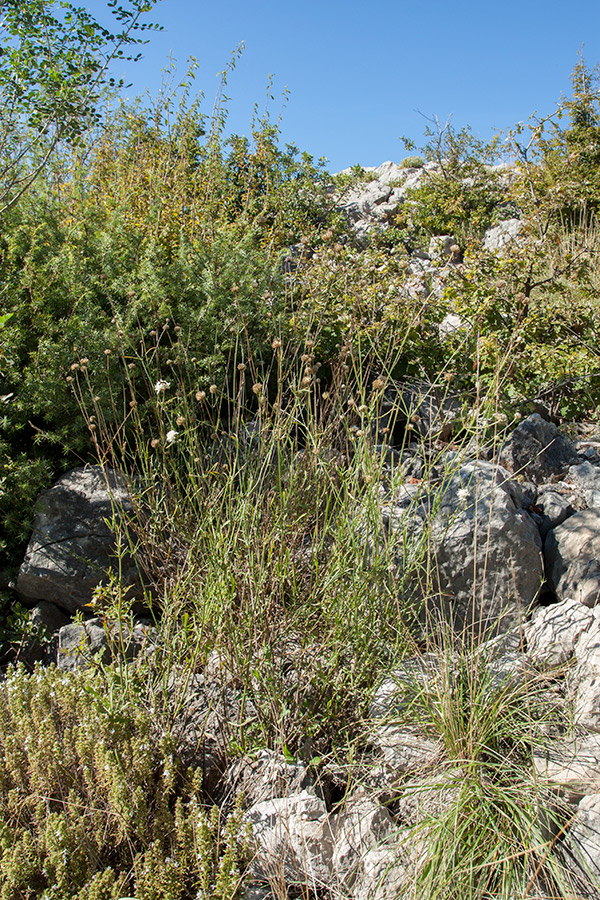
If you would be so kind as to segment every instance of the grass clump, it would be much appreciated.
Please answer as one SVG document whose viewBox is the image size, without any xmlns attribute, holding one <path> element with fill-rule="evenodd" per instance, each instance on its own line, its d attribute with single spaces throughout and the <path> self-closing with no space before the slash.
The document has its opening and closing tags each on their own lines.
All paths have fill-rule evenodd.
<svg viewBox="0 0 600 900">
<path fill-rule="evenodd" d="M 481 900 L 540 896 L 576 900 L 582 888 L 562 859 L 560 845 L 574 813 L 553 788 L 534 774 L 533 754 L 569 728 L 568 707 L 548 678 L 512 658 L 505 666 L 494 664 L 494 652 L 474 648 L 468 640 L 463 648 L 435 650 L 436 665 L 410 689 L 412 699 L 405 717 L 440 742 L 442 752 L 437 775 L 408 785 L 409 803 L 421 805 L 422 811 L 409 839 L 418 847 L 413 889 L 418 899 Z"/>
</svg>

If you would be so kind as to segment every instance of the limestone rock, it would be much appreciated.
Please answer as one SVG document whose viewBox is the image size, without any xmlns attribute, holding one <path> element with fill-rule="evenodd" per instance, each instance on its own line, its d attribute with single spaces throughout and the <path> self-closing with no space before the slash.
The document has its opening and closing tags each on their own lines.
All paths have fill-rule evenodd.
<svg viewBox="0 0 600 900">
<path fill-rule="evenodd" d="M 597 793 L 600 789 L 600 735 L 581 733 L 573 737 L 561 740 L 542 748 L 534 749 L 533 760 L 535 770 L 539 776 L 564 791 L 571 802 L 579 802 L 582 795 Z"/>
<path fill-rule="evenodd" d="M 547 481 L 553 476 L 561 474 L 569 466 L 579 462 L 579 458 L 573 442 L 559 431 L 555 425 L 546 421 L 538 414 L 534 413 L 519 423 L 509 436 L 501 448 L 498 461 L 512 473 L 522 475 L 537 482 Z"/>
<path fill-rule="evenodd" d="M 488 251 L 500 254 L 506 253 L 509 248 L 517 242 L 523 226 L 522 220 L 516 218 L 511 218 L 503 221 L 485 232 L 483 243 L 483 248 Z"/>
<path fill-rule="evenodd" d="M 94 590 L 105 578 L 109 568 L 116 566 L 114 537 L 104 519 L 112 520 L 113 512 L 124 517 L 133 515 L 133 507 L 126 485 L 116 472 L 95 465 L 72 470 L 61 477 L 49 490 L 42 492 L 37 503 L 33 532 L 17 581 L 17 591 L 25 602 L 49 601 L 72 613 L 82 608 L 91 601 Z M 120 570 L 122 585 L 131 585 L 140 593 L 140 579 L 134 562 L 130 557 L 121 561 Z"/>
<path fill-rule="evenodd" d="M 411 854 L 409 850 L 409 841 L 415 837 L 406 831 L 397 833 L 396 840 L 385 845 L 373 847 L 363 858 L 361 870 L 353 888 L 353 897 L 357 900 L 396 900 L 400 897 L 405 897 L 410 881 L 412 869 L 411 862 Z"/>
<path fill-rule="evenodd" d="M 245 820 L 251 825 L 256 847 L 256 853 L 250 867 L 251 877 L 294 884 L 306 885 L 315 890 L 331 884 L 332 877 L 333 838 L 325 803 L 313 793 L 305 790 L 297 794 L 284 798 L 276 798 L 255 804 L 245 813 Z"/>
<path fill-rule="evenodd" d="M 314 792 L 314 782 L 306 767 L 298 763 L 289 762 L 282 756 L 271 750 L 266 749 L 259 752 L 255 758 L 243 757 L 235 761 L 225 773 L 224 783 L 227 794 L 233 798 L 239 793 L 243 793 L 245 804 L 251 806 L 264 801 L 291 796 L 305 790 Z"/>
<path fill-rule="evenodd" d="M 590 626 L 594 620 L 593 612 L 576 600 L 569 598 L 559 603 L 536 609 L 531 618 L 523 627 L 529 653 L 535 662 L 540 666 L 554 667 L 566 662 L 573 656 L 578 639 Z"/>
<path fill-rule="evenodd" d="M 110 657 L 107 635 L 99 619 L 94 619 L 84 623 L 75 623 L 67 625 L 60 629 L 57 662 L 58 667 L 64 671 L 71 671 L 87 667 L 94 656 L 99 656 L 102 661 L 108 661 Z"/>
<path fill-rule="evenodd" d="M 542 517 L 540 523 L 540 533 L 543 540 L 550 530 L 563 523 L 569 517 L 574 514 L 575 510 L 569 497 L 559 491 L 552 489 L 546 489 L 538 493 L 536 504 L 542 509 Z"/>
<path fill-rule="evenodd" d="M 95 617 L 81 623 L 72 623 L 61 627 L 58 636 L 57 666 L 64 671 L 72 671 L 88 667 L 94 656 L 99 656 L 101 660 L 107 662 L 119 656 L 123 659 L 129 661 L 154 648 L 158 635 L 157 629 L 147 623 L 141 622 L 136 623 L 131 632 L 126 626 L 104 623 L 102 619 Z"/>
<path fill-rule="evenodd" d="M 371 849 L 380 845 L 396 831 L 392 817 L 388 811 L 367 794 L 357 793 L 346 799 L 342 809 L 330 818 L 333 840 L 333 853 L 332 862 L 337 882 L 347 887 L 351 886 L 362 867 L 364 858 Z"/>
<path fill-rule="evenodd" d="M 519 489 L 511 481 L 506 470 L 480 460 L 472 463 L 464 463 L 443 482 L 439 501 L 432 501 L 433 517 L 429 516 L 431 526 L 432 548 L 439 580 L 439 597 L 431 602 L 431 607 L 439 610 L 460 629 L 468 625 L 476 629 L 506 631 L 524 616 L 538 592 L 543 579 L 541 541 L 538 530 L 528 513 L 519 507 Z"/>
<path fill-rule="evenodd" d="M 373 728 L 370 734 L 370 739 L 374 747 L 382 753 L 385 770 L 395 779 L 406 773 L 416 773 L 432 767 L 440 757 L 441 749 L 440 743 L 410 730 L 405 726 L 390 724 L 380 724 Z"/>
<path fill-rule="evenodd" d="M 576 873 L 580 875 L 584 883 L 595 882 L 596 888 L 600 887 L 600 792 L 584 797 L 579 803 L 575 817 L 562 845 L 566 858 Z M 591 893 L 586 892 L 583 896 L 597 898 L 598 894 L 593 888 Z"/>
<path fill-rule="evenodd" d="M 596 604 L 600 596 L 600 509 L 587 509 L 576 513 L 548 533 L 545 544 L 545 555 L 549 581 L 560 600 L 569 596 L 590 607 Z"/>
<path fill-rule="evenodd" d="M 572 465 L 569 469 L 565 480 L 570 485 L 574 486 L 576 490 L 582 497 L 585 504 L 588 508 L 600 508 L 600 466 L 592 463 L 588 460 L 586 460 L 576 465 Z"/>
</svg>

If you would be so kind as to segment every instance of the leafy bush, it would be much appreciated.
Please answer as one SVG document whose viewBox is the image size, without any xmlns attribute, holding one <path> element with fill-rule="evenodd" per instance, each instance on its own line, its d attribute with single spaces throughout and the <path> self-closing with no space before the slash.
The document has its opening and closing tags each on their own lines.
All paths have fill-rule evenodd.
<svg viewBox="0 0 600 900">
<path fill-rule="evenodd" d="M 475 138 L 469 127 L 456 131 L 448 121 L 444 126 L 435 119 L 432 127 L 428 126 L 425 133 L 429 141 L 420 151 L 428 163 L 435 163 L 434 167 L 426 171 L 419 186 L 407 192 L 408 203 L 403 206 L 395 227 L 406 230 L 408 243 L 416 247 L 427 242 L 431 236 L 448 234 L 454 236 L 463 248 L 480 238 L 493 221 L 504 195 L 504 190 L 499 179 L 488 165 L 496 161 L 498 149 L 497 141 L 486 143 Z M 404 140 L 409 150 L 413 148 L 412 142 Z"/>
<path fill-rule="evenodd" d="M 425 161 L 422 156 L 415 155 L 406 157 L 402 160 L 400 164 L 401 168 L 421 168 L 425 165 Z"/>
</svg>

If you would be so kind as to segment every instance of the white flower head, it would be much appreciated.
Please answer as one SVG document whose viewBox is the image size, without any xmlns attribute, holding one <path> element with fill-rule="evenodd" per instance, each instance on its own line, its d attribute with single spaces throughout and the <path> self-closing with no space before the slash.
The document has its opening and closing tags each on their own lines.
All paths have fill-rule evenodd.
<svg viewBox="0 0 600 900">
<path fill-rule="evenodd" d="M 166 435 L 166 439 L 167 445 L 174 443 L 179 434 L 176 430 L 172 429 L 168 431 Z"/>
<path fill-rule="evenodd" d="M 163 379 L 159 379 L 155 384 L 154 389 L 157 395 L 163 393 L 170 388 L 171 383 Z"/>
</svg>

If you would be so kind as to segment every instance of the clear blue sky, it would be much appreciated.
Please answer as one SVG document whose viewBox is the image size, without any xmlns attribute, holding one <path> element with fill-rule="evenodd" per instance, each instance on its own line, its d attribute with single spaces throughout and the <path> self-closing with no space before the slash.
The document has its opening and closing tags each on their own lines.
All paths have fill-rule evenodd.
<svg viewBox="0 0 600 900">
<path fill-rule="evenodd" d="M 210 114 L 218 83 L 217 73 L 224 68 L 239 43 L 246 46 L 228 85 L 230 130 L 248 134 L 254 105 L 264 106 L 269 75 L 274 79 L 270 108 L 275 117 L 279 114 L 283 90 L 290 89 L 282 123 L 282 138 L 317 157 L 326 156 L 331 172 L 353 164 L 376 165 L 387 159 L 399 160 L 406 154 L 399 136 L 406 135 L 420 143 L 426 123 L 421 114 L 452 120 L 456 128 L 469 124 L 477 135 L 486 139 L 537 112 L 550 113 L 561 94 L 569 91 L 569 76 L 583 44 L 584 58 L 590 67 L 600 61 L 600 0 L 501 0 L 495 3 L 484 0 L 373 0 L 369 3 L 352 0 L 306 0 L 290 3 L 280 0 L 223 0 L 213 3 L 196 0 L 160 0 L 149 18 L 163 25 L 162 33 L 152 33 L 142 61 L 116 70 L 134 84 L 127 95 L 157 92 L 170 53 L 175 58 L 179 75 L 184 74 L 188 57 L 195 56 L 199 63 L 195 86 L 205 94 L 203 110 Z M 104 0 L 80 0 L 101 22 L 112 22 Z"/>
</svg>

